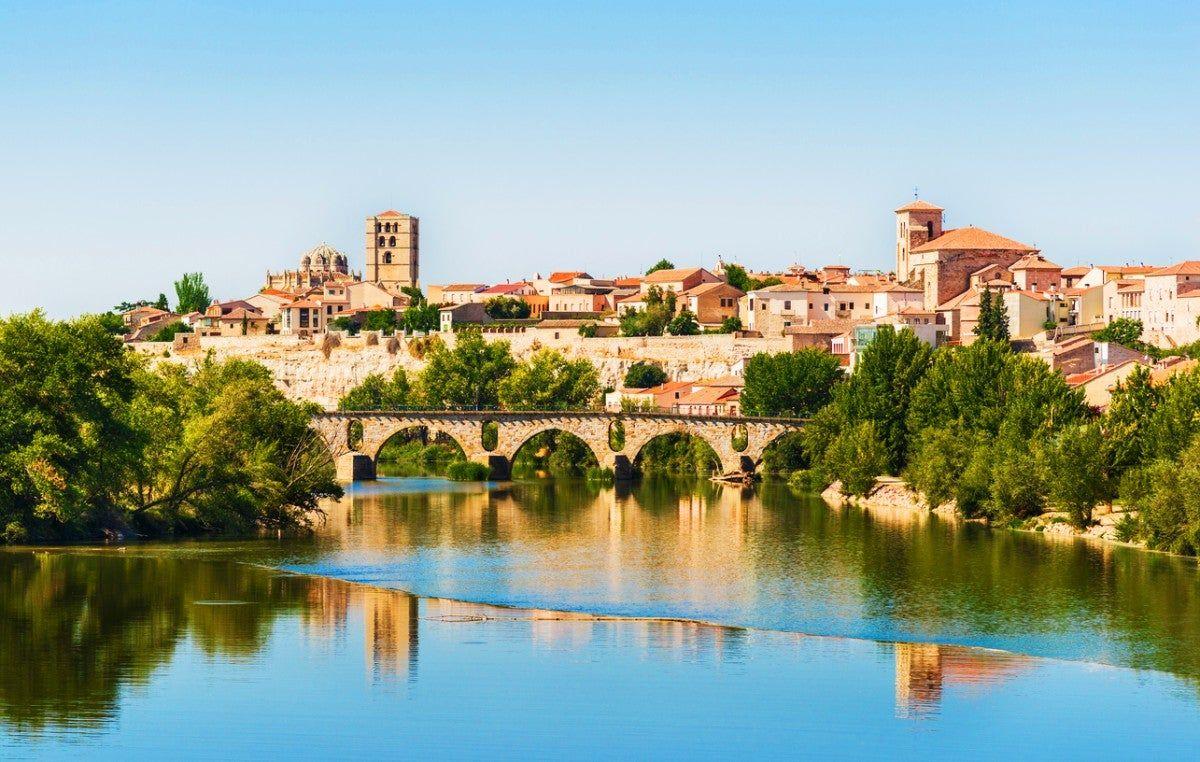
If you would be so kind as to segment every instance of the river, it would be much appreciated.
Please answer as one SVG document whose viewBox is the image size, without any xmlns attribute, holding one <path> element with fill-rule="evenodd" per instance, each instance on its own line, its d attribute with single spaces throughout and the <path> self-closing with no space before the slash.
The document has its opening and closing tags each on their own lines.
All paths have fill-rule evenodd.
<svg viewBox="0 0 1200 762">
<path fill-rule="evenodd" d="M 657 755 L 713 757 L 741 754 L 920 757 L 1102 757 L 1178 753 L 1200 743 L 1200 578 L 1195 561 L 1081 540 L 999 531 L 922 516 L 838 509 L 770 483 L 751 489 L 663 480 L 607 489 L 569 481 L 484 486 L 431 479 L 384 479 L 353 486 L 311 538 L 0 551 L 0 758 L 121 757 L 135 754 L 189 758 L 264 756 L 621 757 Z"/>
</svg>

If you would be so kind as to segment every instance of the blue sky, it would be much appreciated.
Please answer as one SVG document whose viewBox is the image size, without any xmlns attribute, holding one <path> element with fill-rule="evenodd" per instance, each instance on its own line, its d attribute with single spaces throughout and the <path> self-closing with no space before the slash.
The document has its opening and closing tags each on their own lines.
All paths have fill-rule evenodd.
<svg viewBox="0 0 1200 762">
<path fill-rule="evenodd" d="M 105 308 L 122 299 L 156 295 L 184 270 L 202 269 L 219 297 L 244 296 L 259 287 L 266 269 L 292 266 L 305 249 L 327 240 L 362 267 L 364 216 L 392 207 L 421 216 L 423 281 L 496 280 L 569 267 L 610 274 L 634 273 L 660 257 L 710 266 L 718 254 L 761 268 L 841 262 L 870 269 L 892 266 L 892 210 L 920 187 L 922 196 L 947 208 L 947 225 L 976 224 L 1035 245 L 1060 264 L 1200 259 L 1200 6 L 1195 3 L 852 3 L 560 3 L 357 4 L 313 3 L 7 3 L 0 4 L 0 264 L 9 278 L 0 313 L 42 306 L 56 316 Z"/>
</svg>

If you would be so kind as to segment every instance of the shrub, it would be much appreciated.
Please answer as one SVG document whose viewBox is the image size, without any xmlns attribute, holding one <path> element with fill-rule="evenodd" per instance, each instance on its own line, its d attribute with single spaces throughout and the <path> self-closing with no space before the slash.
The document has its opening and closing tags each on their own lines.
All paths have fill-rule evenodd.
<svg viewBox="0 0 1200 762">
<path fill-rule="evenodd" d="M 589 482 L 609 484 L 615 482 L 615 475 L 613 469 L 604 467 L 592 466 L 587 469 L 585 478 Z"/>
<path fill-rule="evenodd" d="M 887 451 L 880 438 L 875 423 L 871 421 L 864 421 L 848 429 L 833 440 L 825 454 L 824 464 L 829 476 L 841 481 L 843 494 L 865 496 L 874 485 L 877 476 L 885 472 L 887 465 Z"/>
<path fill-rule="evenodd" d="M 797 469 L 788 478 L 787 483 L 790 488 L 798 492 L 809 493 L 820 493 L 828 486 L 829 481 L 819 469 Z"/>
<path fill-rule="evenodd" d="M 375 346 L 379 344 L 379 333 L 375 331 L 368 331 L 364 336 L 364 342 L 365 346 Z"/>
<path fill-rule="evenodd" d="M 401 343 L 395 336 L 389 338 L 386 344 L 386 351 L 391 355 L 396 355 L 399 349 L 400 349 Z"/>
<path fill-rule="evenodd" d="M 464 482 L 471 481 L 487 481 L 490 474 L 490 470 L 488 466 L 474 461 L 463 460 L 451 463 L 447 468 L 446 473 L 447 477 L 452 480 Z"/>
<path fill-rule="evenodd" d="M 323 338 L 321 347 L 321 351 L 325 359 L 329 359 L 333 350 L 341 345 L 340 334 L 326 332 Z"/>
<path fill-rule="evenodd" d="M 175 321 L 158 330 L 150 336 L 149 341 L 158 342 L 166 342 L 173 341 L 175 335 L 179 333 L 192 333 L 192 328 L 181 321 Z"/>
<path fill-rule="evenodd" d="M 631 389 L 643 389 L 660 385 L 667 380 L 667 375 L 659 365 L 648 362 L 639 361 L 631 364 L 624 377 L 624 387 Z"/>
</svg>

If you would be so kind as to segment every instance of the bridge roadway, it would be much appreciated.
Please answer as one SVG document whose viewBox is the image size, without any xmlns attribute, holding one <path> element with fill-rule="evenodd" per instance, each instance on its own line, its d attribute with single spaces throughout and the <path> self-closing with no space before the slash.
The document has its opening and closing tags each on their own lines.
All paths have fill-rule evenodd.
<svg viewBox="0 0 1200 762">
<path fill-rule="evenodd" d="M 661 412 L 447 410 L 403 411 L 333 411 L 316 414 L 312 425 L 325 440 L 338 466 L 338 478 L 347 481 L 374 479 L 378 453 L 388 438 L 408 428 L 425 427 L 431 440 L 440 433 L 456 441 L 468 459 L 488 465 L 493 479 L 509 479 L 512 461 L 520 447 L 537 433 L 556 430 L 576 435 L 589 447 L 602 467 L 612 468 L 617 479 L 632 478 L 632 463 L 649 440 L 665 434 L 684 433 L 698 437 L 710 445 L 718 457 L 723 476 L 752 473 L 761 462 L 765 448 L 780 435 L 802 429 L 803 419 L 755 417 L 698 416 Z M 484 448 L 483 431 L 487 423 L 496 423 L 497 437 L 493 448 Z M 610 434 L 623 428 L 623 444 L 618 450 L 610 446 Z M 354 431 L 356 422 L 361 425 L 361 433 Z"/>
</svg>

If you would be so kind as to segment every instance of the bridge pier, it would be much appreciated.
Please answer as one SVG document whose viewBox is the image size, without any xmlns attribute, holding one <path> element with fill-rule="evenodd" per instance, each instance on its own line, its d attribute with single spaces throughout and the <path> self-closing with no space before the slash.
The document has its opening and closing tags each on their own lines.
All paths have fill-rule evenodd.
<svg viewBox="0 0 1200 762">
<path fill-rule="evenodd" d="M 495 481 L 506 481 L 511 479 L 511 461 L 503 455 L 489 454 L 486 459 L 486 463 L 489 469 L 489 479 Z"/>
<path fill-rule="evenodd" d="M 353 482 L 376 479 L 376 466 L 374 461 L 370 456 L 354 451 L 343 454 L 336 461 L 336 479 L 340 482 Z"/>
<path fill-rule="evenodd" d="M 615 481 L 631 481 L 634 477 L 634 472 L 632 464 L 628 456 L 624 454 L 619 453 L 614 455 L 610 466 L 613 471 Z"/>
</svg>

